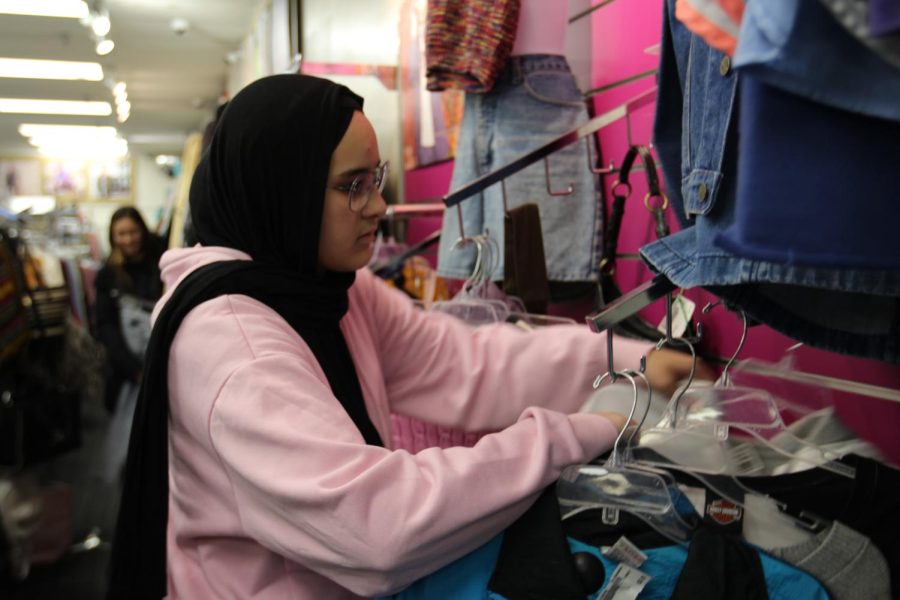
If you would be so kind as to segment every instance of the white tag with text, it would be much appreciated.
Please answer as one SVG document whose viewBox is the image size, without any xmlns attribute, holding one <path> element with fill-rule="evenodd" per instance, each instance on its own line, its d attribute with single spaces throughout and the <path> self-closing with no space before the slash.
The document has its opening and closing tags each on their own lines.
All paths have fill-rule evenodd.
<svg viewBox="0 0 900 600">
<path fill-rule="evenodd" d="M 650 576 L 621 562 L 613 573 L 608 584 L 596 599 L 598 600 L 635 600 L 650 580 Z"/>
<path fill-rule="evenodd" d="M 603 554 L 613 561 L 623 563 L 634 568 L 639 568 L 647 559 L 647 555 L 645 554 L 626 537 L 622 535 L 612 547 L 604 549 Z"/>
</svg>

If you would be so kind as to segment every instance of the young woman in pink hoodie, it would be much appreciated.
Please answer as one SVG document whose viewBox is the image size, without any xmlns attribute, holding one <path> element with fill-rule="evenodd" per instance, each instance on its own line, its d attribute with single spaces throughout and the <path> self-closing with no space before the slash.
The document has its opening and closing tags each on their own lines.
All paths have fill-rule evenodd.
<svg viewBox="0 0 900 600">
<path fill-rule="evenodd" d="M 316 599 L 371 597 L 397 590 L 483 544 L 514 521 L 568 465 L 587 462 L 609 448 L 626 418 L 615 414 L 572 414 L 590 394 L 592 381 L 606 366 L 605 339 L 582 326 L 560 326 L 527 334 L 505 323 L 475 329 L 444 314 L 423 312 L 364 268 L 371 256 L 377 222 L 386 209 L 381 192 L 386 172 L 372 127 L 362 112 L 362 100 L 343 86 L 308 76 L 281 75 L 260 79 L 237 94 L 226 109 L 191 184 L 191 210 L 200 245 L 167 252 L 160 262 L 167 293 L 159 303 L 132 438 L 121 510 L 114 543 L 110 596 L 133 599 L 166 596 L 193 600 L 233 598 Z M 471 431 L 497 430 L 472 447 L 432 448 L 414 454 L 391 447 L 391 412 Z M 635 368 L 642 354 L 648 354 L 648 374 L 656 387 L 669 388 L 691 368 L 688 357 L 621 339 L 615 344 L 618 368 Z"/>
</svg>

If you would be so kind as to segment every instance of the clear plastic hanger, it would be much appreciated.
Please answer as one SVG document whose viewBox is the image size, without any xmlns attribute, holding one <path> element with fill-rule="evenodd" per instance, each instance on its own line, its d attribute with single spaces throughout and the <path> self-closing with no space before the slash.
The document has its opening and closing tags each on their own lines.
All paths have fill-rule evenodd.
<svg viewBox="0 0 900 600">
<path fill-rule="evenodd" d="M 460 210 L 460 238 L 455 242 L 453 249 L 474 245 L 476 249 L 476 259 L 472 274 L 464 283 L 462 289 L 453 299 L 434 303 L 430 309 L 448 313 L 476 326 L 495 322 L 510 321 L 525 329 L 561 324 L 575 324 L 574 320 L 569 318 L 528 313 L 520 299 L 505 294 L 497 288 L 493 282 L 493 277 L 500 265 L 501 255 L 498 243 L 487 230 L 482 234 L 471 237 L 466 237 L 462 224 L 462 216 Z M 507 202 L 505 181 L 501 180 L 503 195 L 504 210 L 507 210 Z"/>
<path fill-rule="evenodd" d="M 745 493 L 755 493 L 737 480 L 737 475 L 759 472 L 755 463 L 749 473 L 742 471 L 748 461 L 742 461 L 738 451 L 733 451 L 720 440 L 712 438 L 708 429 L 693 430 L 676 428 L 679 407 L 683 397 L 692 388 L 696 371 L 697 355 L 693 343 L 686 339 L 672 336 L 673 297 L 670 291 L 666 296 L 666 326 L 665 337 L 656 344 L 657 349 L 679 345 L 686 347 L 692 356 L 691 370 L 686 383 L 679 388 L 669 402 L 660 422 L 643 432 L 641 445 L 632 451 L 634 464 L 646 469 L 675 470 L 689 474 L 713 492 L 739 506 L 743 506 L 742 499 Z M 722 477 L 713 482 L 709 475 Z M 698 341 L 702 334 L 702 328 L 698 327 Z"/>
<path fill-rule="evenodd" d="M 744 506 L 743 498 L 748 494 L 767 496 L 743 484 L 737 477 L 758 475 L 763 466 L 753 455 L 743 451 L 747 447 L 726 445 L 727 427 L 748 428 L 747 423 L 772 423 L 781 418 L 773 399 L 754 388 L 741 388 L 730 386 L 729 369 L 739 354 L 746 339 L 747 327 L 746 317 L 743 313 L 744 329 L 737 350 L 728 362 L 716 386 L 727 382 L 730 387 L 692 388 L 694 369 L 687 383 L 669 402 L 664 416 L 658 424 L 643 432 L 641 446 L 633 449 L 632 454 L 636 464 L 658 468 L 682 471 L 697 479 L 703 486 L 739 506 Z M 770 498 L 790 522 L 805 530 L 817 532 L 824 527 L 825 521 L 803 510 L 795 510 L 783 503 Z M 718 403 L 710 405 L 696 402 L 697 392 L 702 390 L 726 391 L 732 395 L 724 400 L 724 407 Z M 842 463 L 836 463 L 841 475 L 853 476 Z M 697 358 L 692 344 L 687 343 L 696 362 Z M 658 346 L 677 340 L 670 338 L 660 342 Z M 708 312 L 712 305 L 707 305 L 702 311 Z M 702 328 L 698 325 L 698 333 L 702 337 Z"/>
<path fill-rule="evenodd" d="M 462 290 L 453 299 L 434 303 L 429 310 L 447 313 L 475 326 L 504 321 L 510 312 L 505 302 L 488 297 L 488 286 L 492 285 L 491 277 L 497 266 L 499 253 L 496 241 L 491 238 L 489 230 L 474 237 L 461 237 L 454 245 L 454 249 L 474 244 L 476 251 L 476 259 L 473 271 L 469 278 L 464 282 Z"/>
<path fill-rule="evenodd" d="M 734 430 L 748 434 L 764 445 L 787 458 L 807 463 L 843 476 L 853 478 L 856 472 L 853 468 L 837 461 L 837 456 L 815 444 L 793 435 L 782 418 L 779 405 L 769 391 L 759 388 L 732 385 L 729 376 L 729 371 L 743 347 L 747 334 L 747 316 L 742 311 L 743 331 L 737 350 L 727 363 L 719 380 L 712 386 L 688 388 L 671 401 L 661 421 L 651 431 L 681 431 L 686 430 L 705 433 L 722 442 L 726 441 Z M 789 438 L 809 452 L 802 455 L 788 451 L 768 440 L 776 434 Z M 703 310 L 707 313 L 713 305 L 707 305 Z M 739 465 L 732 463 L 729 468 L 735 468 Z M 731 471 L 736 475 L 749 474 Z"/>
<path fill-rule="evenodd" d="M 644 520 L 653 528 L 677 543 L 683 543 L 690 540 L 694 527 L 682 518 L 683 506 L 676 504 L 681 493 L 672 488 L 672 480 L 653 470 L 636 468 L 629 465 L 627 451 L 620 451 L 620 445 L 628 429 L 627 424 L 618 434 L 609 457 L 603 465 L 591 464 L 570 466 L 564 470 L 557 484 L 557 492 L 562 506 L 575 509 L 570 515 L 580 510 L 601 508 L 603 522 L 614 523 L 618 521 L 618 511 L 624 510 Z M 632 406 L 628 418 L 628 423 L 632 422 L 637 408 L 638 392 L 636 378 L 647 379 L 643 373 L 645 362 L 642 358 L 641 371 L 615 371 L 613 364 L 612 334 L 607 336 L 609 370 L 594 381 L 595 388 L 600 386 L 605 380 L 615 381 L 622 377 L 631 384 L 634 393 Z M 640 422 L 631 434 L 632 441 L 640 426 Z"/>
</svg>

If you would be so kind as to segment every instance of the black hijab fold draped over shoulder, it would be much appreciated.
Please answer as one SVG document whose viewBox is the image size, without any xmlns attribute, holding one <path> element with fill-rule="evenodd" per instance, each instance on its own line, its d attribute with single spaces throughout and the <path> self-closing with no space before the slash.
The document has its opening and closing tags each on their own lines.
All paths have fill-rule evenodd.
<svg viewBox="0 0 900 600">
<path fill-rule="evenodd" d="M 108 598 L 161 598 L 167 594 L 166 559 L 166 529 L 168 517 L 168 349 L 183 318 L 198 304 L 224 294 L 242 294 L 256 298 L 280 314 L 310 348 L 323 369 L 333 393 L 356 424 L 367 444 L 383 445 L 365 409 L 358 378 L 339 323 L 348 308 L 348 290 L 354 280 L 354 273 L 317 273 L 319 239 L 327 179 L 332 154 L 348 128 L 354 111 L 362 109 L 362 100 L 345 87 L 323 79 L 300 75 L 275 75 L 251 83 L 231 100 L 216 127 L 212 142 L 197 167 L 190 189 L 190 208 L 198 239 L 203 246 L 222 246 L 240 250 L 252 256 L 252 261 L 229 261 L 207 264 L 188 275 L 177 287 L 156 320 L 148 346 L 143 379 L 132 428 L 122 498 L 113 543 Z"/>
</svg>

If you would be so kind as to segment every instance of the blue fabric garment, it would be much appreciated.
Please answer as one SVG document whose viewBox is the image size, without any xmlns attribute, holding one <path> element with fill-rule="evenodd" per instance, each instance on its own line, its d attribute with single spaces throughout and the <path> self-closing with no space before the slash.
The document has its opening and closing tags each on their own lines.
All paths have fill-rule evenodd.
<svg viewBox="0 0 900 600">
<path fill-rule="evenodd" d="M 464 112 L 450 190 L 455 190 L 582 125 L 588 118 L 585 102 L 564 57 L 547 55 L 512 56 L 490 93 L 466 93 Z M 561 191 L 572 185 L 573 193 L 566 196 L 548 195 L 543 160 L 505 179 L 508 209 L 534 202 L 539 207 L 548 277 L 553 282 L 597 281 L 600 244 L 601 215 L 596 177 L 590 172 L 586 145 L 582 141 L 549 155 L 552 190 Z M 502 184 L 498 183 L 461 203 L 464 234 L 469 237 L 488 231 L 499 247 L 498 266 L 492 279 L 503 280 L 504 210 Z M 452 248 L 460 236 L 457 207 L 450 207 L 444 214 L 438 259 L 438 274 L 449 277 L 466 278 L 472 274 L 476 259 L 474 247 Z"/>
<path fill-rule="evenodd" d="M 714 243 L 739 256 L 796 265 L 893 269 L 900 272 L 900 212 L 897 208 L 900 122 L 873 118 L 815 103 L 765 84 L 752 71 L 742 75 L 739 157 L 735 221 Z M 900 108 L 900 89 L 894 103 Z"/>
<path fill-rule="evenodd" d="M 829 596 L 825 587 L 812 576 L 764 553 L 759 552 L 767 589 L 771 600 L 828 600 Z M 688 554 L 686 546 L 669 546 L 642 550 L 648 557 L 639 570 L 652 577 L 639 596 L 641 600 L 666 600 L 671 597 Z M 602 554 L 599 549 L 570 538 L 569 542 L 572 552 L 591 552 L 603 562 L 607 575 L 601 590 L 591 600 L 597 597 L 606 587 L 618 563 L 612 561 Z"/>
<path fill-rule="evenodd" d="M 900 295 L 900 270 L 885 268 L 840 268 L 836 266 L 815 266 L 740 256 L 713 242 L 736 221 L 738 147 L 737 141 L 738 87 L 743 84 L 744 73 L 730 71 L 723 55 L 711 49 L 674 17 L 674 0 L 666 0 L 654 137 L 670 199 L 685 229 L 640 248 L 641 256 L 653 268 L 683 288 L 705 287 L 747 313 L 750 317 L 804 343 L 823 349 L 900 363 L 900 337 L 897 299 Z M 813 166 L 797 154 L 778 157 L 784 168 L 792 168 L 798 173 Z M 866 206 L 861 198 L 845 198 L 839 206 L 861 210 Z M 703 185 L 691 185 L 714 165 L 720 165 Z M 858 211 L 847 216 L 863 223 L 881 216 L 863 217 Z M 814 230 L 817 211 L 808 215 L 807 230 Z M 858 153 L 848 159 L 864 167 L 869 159 L 860 160 Z M 843 236 L 831 241 L 839 254 Z M 844 167 L 829 179 L 843 177 Z M 828 147 L 838 149 L 840 145 L 829 142 Z"/>
<path fill-rule="evenodd" d="M 766 83 L 830 106 L 886 119 L 900 120 L 900 70 L 886 62 L 840 26 L 818 0 L 753 0 L 747 3 L 741 25 L 740 36 L 734 59 L 735 66 L 758 77 Z"/>
<path fill-rule="evenodd" d="M 488 590 L 488 584 L 499 554 L 502 541 L 501 534 L 481 547 L 434 573 L 416 582 L 402 591 L 382 598 L 382 600 L 483 600 L 504 600 L 503 596 Z M 766 584 L 771 600 L 828 600 L 827 591 L 814 577 L 764 553 L 760 554 Z M 671 596 L 687 557 L 687 548 L 682 546 L 668 546 L 643 550 L 649 559 L 639 569 L 652 577 L 640 597 L 647 600 L 664 600 Z M 610 560 L 596 548 L 569 537 L 569 546 L 572 553 L 587 552 L 597 556 L 605 567 L 606 577 L 600 591 L 589 598 L 596 598 L 607 585 L 618 563 Z"/>
<path fill-rule="evenodd" d="M 488 585 L 500 552 L 503 536 L 500 534 L 485 544 L 434 573 L 417 581 L 402 591 L 389 596 L 381 597 L 381 600 L 478 600 L 498 597 L 489 595 Z"/>
</svg>

